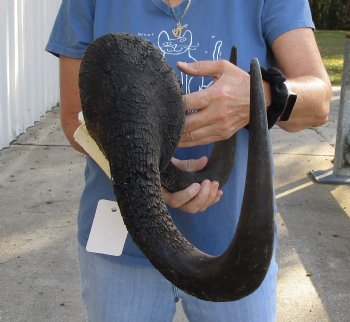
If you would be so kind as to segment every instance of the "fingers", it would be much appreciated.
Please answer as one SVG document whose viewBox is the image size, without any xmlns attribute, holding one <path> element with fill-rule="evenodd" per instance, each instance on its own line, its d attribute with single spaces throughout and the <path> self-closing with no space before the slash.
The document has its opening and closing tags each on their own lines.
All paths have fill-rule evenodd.
<svg viewBox="0 0 350 322">
<path fill-rule="evenodd" d="M 202 170 L 206 165 L 208 161 L 208 158 L 204 156 L 198 159 L 180 160 L 173 157 L 171 160 L 172 163 L 178 168 L 183 171 L 185 171 L 189 172 Z"/>
<path fill-rule="evenodd" d="M 218 91 L 215 85 L 213 87 L 200 91 L 189 94 L 183 96 L 183 100 L 186 110 L 197 110 L 197 112 L 186 115 L 184 129 L 184 133 L 189 132 L 200 128 L 211 123 L 215 123 L 219 120 L 227 116 L 226 110 L 226 106 L 221 97 L 222 93 Z"/>
<path fill-rule="evenodd" d="M 217 80 L 222 74 L 227 67 L 227 62 L 222 60 L 219 61 L 197 61 L 193 63 L 178 62 L 177 65 L 178 69 L 187 74 L 194 76 L 210 76 Z M 195 92 L 190 95 L 185 95 L 183 98 L 184 105 L 186 110 L 201 109 L 205 107 L 210 103 L 211 97 L 211 93 L 207 91 L 198 91 L 200 92 Z"/>
<path fill-rule="evenodd" d="M 170 207 L 174 208 L 178 208 L 186 212 L 193 213 L 201 212 L 205 211 L 208 207 L 218 202 L 220 199 L 223 193 L 219 188 L 219 182 L 211 182 L 208 180 L 204 180 L 201 184 L 195 183 L 191 185 L 187 188 L 179 192 L 171 193 L 163 189 L 163 193 L 165 201 Z"/>
<path fill-rule="evenodd" d="M 208 195 L 206 196 L 206 200 L 203 198 L 202 200 L 203 202 L 199 210 L 199 212 L 203 212 L 210 206 L 217 202 L 216 200 L 220 200 L 221 194 L 222 196 L 222 191 L 219 192 L 219 183 L 217 182 L 213 182 L 211 183 L 208 179 L 208 182 L 204 181 L 203 184 L 204 186 L 204 183 L 207 187 L 206 190 L 207 188 Z"/>
<path fill-rule="evenodd" d="M 228 132 L 228 134 L 224 136 L 222 132 L 217 132 L 213 126 L 205 126 L 207 127 L 198 128 L 200 129 L 190 132 L 184 132 L 178 144 L 178 147 L 190 147 L 198 145 L 203 145 L 219 141 L 224 140 L 230 137 L 232 132 Z"/>
<path fill-rule="evenodd" d="M 175 193 L 171 193 L 164 189 L 162 190 L 165 201 L 171 208 L 178 208 L 186 212 L 193 213 L 206 211 L 205 210 L 210 206 L 219 201 L 222 195 L 222 191 L 219 188 L 219 183 L 215 181 L 211 182 L 208 180 L 204 180 L 201 184 L 195 183 L 183 190 Z M 175 166 L 184 171 L 198 171 L 205 167 L 208 161 L 208 157 L 203 157 L 199 159 L 181 160 L 174 158 L 171 161 Z"/>
<path fill-rule="evenodd" d="M 219 123 L 214 121 L 210 124 L 207 124 L 201 127 L 194 127 L 193 130 L 185 130 L 182 135 L 178 144 L 179 147 L 189 147 L 197 145 L 202 145 L 228 139 L 241 128 L 247 124 L 246 115 L 247 112 L 240 113 L 238 112 L 234 115 L 228 115 L 223 119 Z M 194 120 L 188 120 L 194 124 L 197 122 Z M 197 116 L 194 114 L 193 118 Z M 188 116 L 191 117 L 192 115 Z"/>
<path fill-rule="evenodd" d="M 183 100 L 186 110 L 196 110 L 196 112 L 186 115 L 183 133 L 180 141 L 179 146 L 186 147 L 211 143 L 217 141 L 226 139 L 230 137 L 249 122 L 250 85 L 250 77 L 245 71 L 225 60 L 218 61 L 199 61 L 192 63 L 178 63 L 177 66 L 184 73 L 196 76 L 210 76 L 214 78 L 214 84 L 202 90 L 184 95 Z"/>
<path fill-rule="evenodd" d="M 197 195 L 201 189 L 201 185 L 198 183 L 193 183 L 193 184 L 186 188 L 186 189 L 176 192 L 172 193 L 163 188 L 162 189 L 163 194 L 165 202 L 171 207 L 174 208 L 180 208 L 187 203 Z"/>
<path fill-rule="evenodd" d="M 180 62 L 177 63 L 177 68 L 181 71 L 187 74 L 189 74 L 195 76 L 211 76 L 215 78 L 218 78 L 223 72 L 225 68 L 225 64 L 227 64 L 222 60 L 219 60 L 215 61 L 197 61 L 192 63 Z"/>
<path fill-rule="evenodd" d="M 181 139 L 180 138 L 179 146 L 184 147 L 211 143 L 217 141 L 226 139 L 230 137 L 249 122 L 249 101 L 245 101 L 226 94 L 225 90 L 218 91 L 215 84 L 211 89 L 209 88 L 199 92 L 198 93 L 210 92 L 213 100 L 206 106 L 194 113 L 185 116 L 185 123 Z M 183 96 L 191 100 L 194 93 L 185 96 Z"/>
<path fill-rule="evenodd" d="M 182 98 L 184 105 L 186 111 L 193 110 L 200 110 L 206 107 L 210 103 L 212 99 L 210 91 L 206 90 L 201 90 L 203 91 L 193 92 L 188 95 L 184 95 Z"/>
</svg>

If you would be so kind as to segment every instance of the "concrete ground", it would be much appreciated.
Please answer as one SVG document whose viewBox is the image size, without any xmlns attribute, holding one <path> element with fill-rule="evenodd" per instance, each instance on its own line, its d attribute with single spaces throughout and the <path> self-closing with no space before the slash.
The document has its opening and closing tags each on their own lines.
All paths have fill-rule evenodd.
<svg viewBox="0 0 350 322">
<path fill-rule="evenodd" d="M 0 322 L 72 322 L 85 321 L 85 316 L 79 293 L 79 279 L 76 254 L 76 215 L 79 197 L 83 184 L 84 157 L 70 148 L 60 129 L 58 108 L 54 108 L 8 148 L 0 151 L 0 317 Z M 298 133 L 290 134 L 278 129 L 272 129 L 276 170 L 275 184 L 279 211 L 278 217 L 279 239 L 278 261 L 280 266 L 278 290 L 278 321 L 335 321 L 350 321 L 350 186 L 316 184 L 306 175 L 309 170 L 332 169 L 339 101 L 339 88 L 334 88 L 331 117 L 328 125 L 315 129 L 309 129 Z M 180 306 L 175 321 L 180 322 L 187 321 Z"/>
</svg>

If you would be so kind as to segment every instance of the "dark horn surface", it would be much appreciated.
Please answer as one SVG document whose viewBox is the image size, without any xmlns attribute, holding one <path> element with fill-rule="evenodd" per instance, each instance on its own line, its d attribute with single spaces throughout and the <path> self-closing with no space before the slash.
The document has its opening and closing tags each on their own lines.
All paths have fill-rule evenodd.
<svg viewBox="0 0 350 322">
<path fill-rule="evenodd" d="M 115 34 L 102 37 L 88 48 L 82 63 L 79 82 L 84 116 L 88 130 L 110 162 L 114 188 L 124 221 L 130 234 L 135 242 L 158 270 L 175 285 L 190 294 L 202 299 L 212 301 L 226 301 L 237 300 L 253 292 L 262 282 L 268 269 L 273 247 L 273 197 L 270 154 L 261 77 L 257 59 L 252 62 L 251 71 L 252 89 L 248 168 L 244 199 L 237 231 L 228 249 L 220 256 L 214 257 L 201 252 L 188 242 L 176 228 L 168 212 L 161 193 L 160 169 L 169 162 L 180 136 L 184 118 L 181 91 L 174 73 L 153 45 L 148 42 L 126 34 Z"/>
</svg>

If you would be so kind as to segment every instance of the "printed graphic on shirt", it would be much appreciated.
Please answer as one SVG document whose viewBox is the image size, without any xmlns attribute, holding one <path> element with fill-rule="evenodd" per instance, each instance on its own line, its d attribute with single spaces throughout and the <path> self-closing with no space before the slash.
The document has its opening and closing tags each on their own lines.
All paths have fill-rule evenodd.
<svg viewBox="0 0 350 322">
<path fill-rule="evenodd" d="M 197 61 L 196 57 L 196 51 L 200 49 L 200 43 L 193 43 L 193 38 L 191 30 L 186 30 L 181 37 L 177 38 L 170 36 L 168 32 L 163 30 L 159 33 L 157 43 L 159 48 L 162 52 L 164 56 L 170 55 L 175 56 L 180 56 L 176 58 L 179 61 L 185 61 L 190 63 Z M 181 72 L 181 81 L 186 95 L 191 92 L 191 82 L 194 78 L 192 76 L 185 74 Z M 217 41 L 213 49 L 212 60 L 219 60 L 221 56 L 221 51 L 222 41 Z M 201 90 L 209 86 L 213 82 L 206 77 L 201 77 L 200 85 L 194 90 Z"/>
<path fill-rule="evenodd" d="M 194 41 L 194 38 L 191 30 L 187 29 L 182 35 L 181 37 L 176 38 L 172 36 L 172 34 L 164 30 L 159 33 L 157 37 L 155 33 L 143 33 L 139 32 L 138 36 L 148 39 L 155 44 L 156 44 L 163 54 L 164 57 L 169 60 L 174 57 L 176 61 L 194 62 L 198 60 L 197 57 L 202 57 L 207 56 L 207 59 L 220 60 L 222 55 L 221 48 L 223 43 L 221 40 L 215 41 L 215 35 L 211 37 L 213 41 L 208 42 L 213 44 L 213 48 L 201 48 L 200 44 Z M 209 77 L 200 77 L 191 87 L 191 82 L 193 81 L 194 77 L 180 72 L 180 78 L 185 94 L 189 94 L 192 91 L 196 91 L 204 89 L 212 84 L 212 79 Z M 212 53 L 210 58 L 209 52 Z"/>
</svg>

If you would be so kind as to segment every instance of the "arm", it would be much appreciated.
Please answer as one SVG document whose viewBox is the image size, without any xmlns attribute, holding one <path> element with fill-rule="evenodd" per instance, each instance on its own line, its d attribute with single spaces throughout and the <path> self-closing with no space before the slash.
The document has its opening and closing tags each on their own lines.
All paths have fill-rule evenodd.
<svg viewBox="0 0 350 322">
<path fill-rule="evenodd" d="M 81 110 L 81 105 L 80 100 L 78 80 L 79 74 L 79 70 L 81 61 L 82 60 L 63 56 L 60 56 L 60 86 L 61 124 L 63 131 L 73 148 L 82 153 L 86 154 L 82 147 L 74 140 L 73 135 L 75 131 L 79 126 L 78 115 Z"/>
<path fill-rule="evenodd" d="M 197 109 L 198 113 L 189 114 L 186 118 L 184 133 L 180 142 L 180 146 L 190 146 L 209 143 L 228 138 L 249 122 L 249 75 L 239 68 L 225 61 L 205 61 L 189 64 L 178 64 L 179 69 L 187 74 L 210 76 L 214 77 L 214 85 L 202 91 L 189 94 L 184 96 L 184 103 L 188 110 Z M 297 131 L 312 126 L 317 126 L 326 122 L 328 117 L 331 88 L 328 76 L 325 70 L 311 29 L 301 28 L 287 32 L 275 40 L 272 47 L 278 66 L 287 77 L 287 84 L 298 96 L 297 103 L 289 120 L 285 122 L 280 122 L 279 126 L 287 131 Z M 269 85 L 264 81 L 266 107 L 271 102 Z"/>
<path fill-rule="evenodd" d="M 298 96 L 295 106 L 289 120 L 285 122 L 279 122 L 279 126 L 286 131 L 293 132 L 298 131 L 313 126 L 318 126 L 327 122 L 328 118 L 331 95 L 331 86 L 329 78 L 323 64 L 315 39 L 314 34 L 312 30 L 303 28 L 290 31 L 278 37 L 272 45 L 272 49 L 277 62 L 278 68 L 281 69 L 287 78 L 287 84 Z"/>
</svg>

